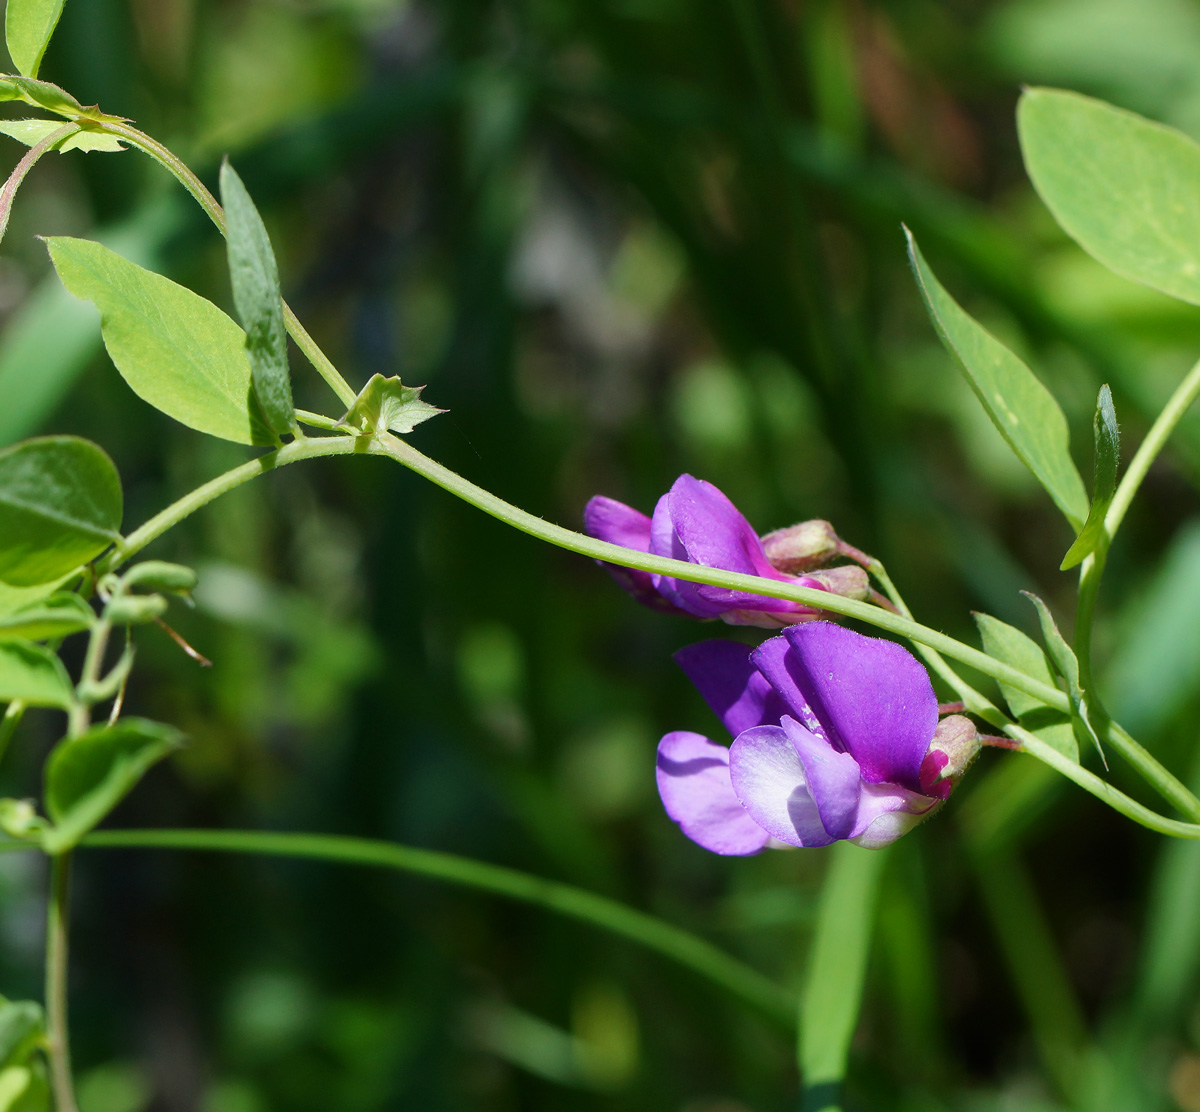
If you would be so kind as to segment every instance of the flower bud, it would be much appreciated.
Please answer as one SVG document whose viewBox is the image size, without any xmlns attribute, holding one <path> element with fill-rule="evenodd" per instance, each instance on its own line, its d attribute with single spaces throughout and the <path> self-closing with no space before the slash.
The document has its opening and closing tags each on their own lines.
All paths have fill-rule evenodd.
<svg viewBox="0 0 1200 1112">
<path fill-rule="evenodd" d="M 830 592 L 850 599 L 865 601 L 870 595 L 869 577 L 865 569 L 856 565 L 846 565 L 837 567 L 810 572 L 803 577 L 806 580 L 815 580 L 821 587 Z"/>
<path fill-rule="evenodd" d="M 771 532 L 760 538 L 769 563 L 778 570 L 792 574 L 802 573 L 821 566 L 839 554 L 840 541 L 831 524 L 825 520 L 814 519 Z"/>
<path fill-rule="evenodd" d="M 123 596 L 113 599 L 106 607 L 104 617 L 114 625 L 134 625 L 148 623 L 161 615 L 167 608 L 167 601 L 159 594 L 143 596 Z"/>
<path fill-rule="evenodd" d="M 152 560 L 142 562 L 129 569 L 124 576 L 124 581 L 127 587 L 137 586 L 148 591 L 165 591 L 173 593 L 185 593 L 191 591 L 197 583 L 197 573 L 192 569 L 183 565 L 163 561 Z"/>
<path fill-rule="evenodd" d="M 32 802 L 26 799 L 0 798 L 0 830 L 13 838 L 27 840 L 37 838 L 47 827 L 46 821 L 38 815 Z"/>
<path fill-rule="evenodd" d="M 981 747 L 976 727 L 967 717 L 951 714 L 940 721 L 922 763 L 920 771 L 920 786 L 923 794 L 944 800 L 948 797 L 961 776 L 976 757 Z"/>
</svg>

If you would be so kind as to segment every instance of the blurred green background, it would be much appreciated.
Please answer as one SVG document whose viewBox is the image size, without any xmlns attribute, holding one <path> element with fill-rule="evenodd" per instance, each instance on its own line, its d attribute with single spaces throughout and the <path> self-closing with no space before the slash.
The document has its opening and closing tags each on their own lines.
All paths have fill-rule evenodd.
<svg viewBox="0 0 1200 1112">
<path fill-rule="evenodd" d="M 1074 584 L 1056 570 L 1070 533 L 983 416 L 925 318 L 905 262 L 900 222 L 908 222 L 952 293 L 1030 361 L 1067 411 L 1080 470 L 1090 475 L 1090 420 L 1099 384 L 1111 383 L 1127 446 L 1134 444 L 1200 349 L 1198 312 L 1110 275 L 1063 237 L 1030 189 L 1020 164 L 1012 113 L 1021 83 L 1064 84 L 1200 134 L 1200 5 L 1190 0 L 435 0 L 70 0 L 40 74 L 161 138 L 210 181 L 227 152 L 266 216 L 290 302 L 352 383 L 398 373 L 450 413 L 413 433 L 418 448 L 527 510 L 577 528 L 586 499 L 599 491 L 648 509 L 682 470 L 716 482 L 762 531 L 814 516 L 884 560 L 921 621 L 970 640 L 972 608 L 1033 629 L 1020 588 L 1034 589 L 1069 618 Z M 669 658 L 680 645 L 727 632 L 638 609 L 590 562 L 538 545 L 380 460 L 334 460 L 287 470 L 214 503 L 151 551 L 201 568 L 198 608 L 171 621 L 215 666 L 203 672 L 156 630 L 144 631 L 127 709 L 182 726 L 191 746 L 148 779 L 116 816 L 120 824 L 273 828 L 361 834 L 480 857 L 604 892 L 703 933 L 792 988 L 799 984 L 826 857 L 818 850 L 722 860 L 690 844 L 660 810 L 651 775 L 657 738 L 670 729 L 720 729 Z M 76 871 L 73 1025 L 84 1112 L 330 1112 L 555 1109 L 756 1112 L 797 1107 L 789 1039 L 687 972 L 582 926 L 467 891 L 335 867 L 151 852 L 90 853 Z M 1200 1110 L 1200 847 L 1150 836 L 1023 758 L 985 755 L 944 811 L 891 854 L 847 1094 L 847 1110 Z M 0 444 L 51 429 L 93 437 L 115 457 L 127 489 L 126 529 L 247 454 L 176 426 L 128 392 L 102 352 L 93 311 L 61 292 L 35 234 L 91 235 L 230 307 L 222 242 L 176 184 L 136 153 L 45 158 L 20 194 L 0 261 Z M 1185 420 L 1110 557 L 1098 633 L 1107 705 L 1180 776 L 1196 781 L 1200 672 L 1200 420 Z M 8 996 L 38 996 L 43 879 L 37 861 L 0 857 L 0 984 Z M 33 715 L 0 774 L 2 794 L 32 794 L 57 722 Z M 338 416 L 329 391 L 295 356 L 297 404 Z"/>
</svg>

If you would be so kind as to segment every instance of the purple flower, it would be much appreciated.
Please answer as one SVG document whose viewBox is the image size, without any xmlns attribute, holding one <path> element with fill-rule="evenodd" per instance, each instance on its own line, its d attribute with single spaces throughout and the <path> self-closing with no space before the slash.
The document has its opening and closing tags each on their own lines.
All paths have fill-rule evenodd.
<svg viewBox="0 0 1200 1112">
<path fill-rule="evenodd" d="M 591 499 L 584 511 L 585 527 L 589 535 L 633 550 L 862 599 L 869 595 L 867 573 L 859 566 L 843 566 L 798 576 L 779 570 L 748 521 L 717 487 L 686 474 L 681 476 L 658 502 L 652 518 L 620 502 L 600 495 Z M 716 587 L 606 564 L 616 580 L 641 603 L 665 612 L 686 614 L 703 619 L 719 618 L 729 623 L 777 628 L 826 616 L 821 610 L 800 603 Z M 779 552 L 776 562 L 793 571 L 823 562 L 839 554 L 838 540 L 827 522 L 811 522 L 767 536 L 772 551 Z"/>
<path fill-rule="evenodd" d="M 667 813 L 695 843 L 719 854 L 745 855 L 758 852 L 773 842 L 812 848 L 845 839 L 873 849 L 891 843 L 937 809 L 980 747 L 974 725 L 959 715 L 939 721 L 937 699 L 924 666 L 902 646 L 824 622 L 792 626 L 752 651 L 735 642 L 709 641 L 681 650 L 675 658 L 735 739 L 729 749 L 695 733 L 680 731 L 665 735 L 658 748 L 657 783 Z"/>
</svg>

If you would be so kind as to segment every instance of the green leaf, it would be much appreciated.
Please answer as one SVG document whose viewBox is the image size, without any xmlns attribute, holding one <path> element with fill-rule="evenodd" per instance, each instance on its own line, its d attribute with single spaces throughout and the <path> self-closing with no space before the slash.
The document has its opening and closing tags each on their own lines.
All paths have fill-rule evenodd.
<svg viewBox="0 0 1200 1112">
<path fill-rule="evenodd" d="M 9 136 L 31 147 L 62 127 L 62 120 L 27 119 L 0 121 L 0 132 Z M 61 154 L 76 148 L 83 151 L 119 152 L 126 149 L 118 137 L 102 131 L 84 129 L 69 137 L 57 147 Z"/>
<path fill-rule="evenodd" d="M 251 372 L 243 331 L 215 305 L 184 287 L 128 261 L 95 242 L 64 237 L 46 239 L 52 259 L 65 287 L 76 297 L 94 302 L 100 310 L 103 339 L 113 362 L 132 389 L 146 402 L 193 429 L 242 444 L 274 444 L 275 438 L 263 422 L 252 399 Z"/>
<path fill-rule="evenodd" d="M 1095 462 L 1093 498 L 1087 521 L 1061 563 L 1060 570 L 1068 570 L 1081 562 L 1107 540 L 1105 517 L 1115 495 L 1117 470 L 1119 465 L 1119 430 L 1109 386 L 1105 383 L 1100 389 L 1094 421 Z"/>
<path fill-rule="evenodd" d="M 420 423 L 446 411 L 419 400 L 423 387 L 405 387 L 398 376 L 386 378 L 376 373 L 364 387 L 347 413 L 338 423 L 356 428 L 365 434 L 372 435 L 388 430 L 401 434 L 409 433 Z"/>
<path fill-rule="evenodd" d="M 1092 98 L 1056 89 L 1026 89 L 1017 108 L 1018 131 L 1027 171 L 1040 196 L 1064 230 L 1092 256 L 1115 273 L 1185 301 L 1200 305 L 1200 152 L 1200 146 L 1180 132 Z"/>
<path fill-rule="evenodd" d="M 95 621 L 95 616 L 90 606 L 75 593 L 61 592 L 10 613 L 0 612 L 0 641 L 22 640 L 37 641 L 68 636 L 91 628 Z"/>
<path fill-rule="evenodd" d="M 1106 761 L 1098 734 L 1091 720 L 1093 712 L 1089 704 L 1088 696 L 1081 686 L 1078 661 L 1074 652 L 1061 634 L 1046 604 L 1037 596 L 1027 591 L 1021 592 L 1036 606 L 1047 652 L 1056 669 L 1066 682 L 1068 695 L 1073 709 L 1072 721 L 1076 728 L 1076 733 L 1089 737 L 1107 768 Z"/>
<path fill-rule="evenodd" d="M 980 633 L 984 651 L 990 656 L 1020 670 L 1032 678 L 1053 687 L 1058 685 L 1045 653 L 1033 640 L 1016 628 L 989 615 L 976 612 L 974 617 Z M 1019 719 L 1022 725 L 1048 744 L 1074 761 L 1079 759 L 1078 747 L 1069 718 L 1047 706 L 1036 698 L 1006 684 L 1000 683 L 1001 692 L 1013 716 Z"/>
<path fill-rule="evenodd" d="M 50 753 L 45 772 L 45 804 L 47 813 L 56 825 L 44 838 L 46 852 L 59 853 L 71 847 L 110 812 L 140 780 L 147 770 L 181 744 L 182 735 L 172 727 L 141 719 L 122 719 L 112 726 L 96 726 L 80 736 L 63 741 Z"/>
<path fill-rule="evenodd" d="M 68 92 L 55 84 L 24 76 L 10 75 L 0 75 L 0 102 L 17 100 L 55 112 L 69 119 L 84 118 L 102 118 L 97 108 L 86 108 Z"/>
<path fill-rule="evenodd" d="M 42 1006 L 32 1001 L 12 1002 L 0 996 L 0 1066 L 9 1066 L 23 1063 L 33 1051 L 44 1029 L 44 1019 Z"/>
<path fill-rule="evenodd" d="M 5 33 L 8 50 L 14 64 L 22 75 L 36 79 L 39 66 L 62 12 L 66 0 L 8 0 L 5 18 Z"/>
<path fill-rule="evenodd" d="M 122 493 L 118 473 L 108 456 L 95 444 L 77 437 L 59 436 L 27 440 L 0 451 L 0 580 L 15 586 L 31 586 L 60 578 L 98 554 L 118 539 L 122 513 Z"/>
<path fill-rule="evenodd" d="M 1076 529 L 1080 528 L 1088 512 L 1087 494 L 1069 451 L 1069 435 L 1066 421 L 1055 399 L 1024 362 L 964 311 L 942 286 L 928 266 L 911 234 L 906 231 L 914 274 L 934 324 L 947 348 L 956 355 L 970 384 L 996 428 Z"/>
<path fill-rule="evenodd" d="M 295 419 L 288 365 L 287 342 L 277 264 L 264 223 L 241 179 L 226 159 L 220 169 L 220 190 L 227 221 L 227 255 L 235 306 L 246 332 L 246 347 L 250 356 L 254 391 L 269 426 L 279 435 L 292 431 Z"/>
<path fill-rule="evenodd" d="M 48 1112 L 50 1105 L 49 1089 L 41 1067 L 13 1066 L 0 1070 L 0 1112 Z"/>
<path fill-rule="evenodd" d="M 0 642 L 0 703 L 20 700 L 31 705 L 45 706 L 68 709 L 74 701 L 74 692 L 70 679 L 57 655 L 42 646 L 22 641 Z"/>
<path fill-rule="evenodd" d="M 799 1059 L 804 1087 L 804 1110 L 814 1112 L 838 1107 L 838 1091 L 845 1073 L 851 1041 L 857 1027 L 874 924 L 876 901 L 888 850 L 864 850 L 845 841 L 831 847 L 829 867 L 822 886 L 807 974 L 801 998 L 799 1017 Z"/>
<path fill-rule="evenodd" d="M 1032 639 L 1016 628 L 985 613 L 975 612 L 973 615 L 980 633 L 984 652 L 998 660 L 1020 670 L 1031 678 L 1053 687 L 1057 685 L 1045 653 Z M 1046 705 L 1033 696 L 1000 682 L 1001 692 L 1012 714 L 1018 718 L 1031 710 L 1042 708 Z"/>
</svg>

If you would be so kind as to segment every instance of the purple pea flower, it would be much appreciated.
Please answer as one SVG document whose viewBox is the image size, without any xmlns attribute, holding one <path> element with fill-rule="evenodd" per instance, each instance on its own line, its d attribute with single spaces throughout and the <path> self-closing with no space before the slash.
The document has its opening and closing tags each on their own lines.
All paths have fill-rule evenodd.
<svg viewBox="0 0 1200 1112">
<path fill-rule="evenodd" d="M 667 813 L 695 843 L 721 855 L 755 854 L 772 843 L 814 848 L 844 839 L 872 849 L 889 844 L 938 809 L 980 746 L 973 723 L 958 715 L 939 720 L 937 700 L 925 668 L 902 646 L 824 622 L 792 626 L 752 651 L 735 642 L 709 641 L 681 650 L 675 658 L 735 739 L 729 748 L 687 730 L 669 733 L 659 742 L 657 784 Z"/>
<path fill-rule="evenodd" d="M 584 511 L 585 529 L 593 537 L 642 552 L 840 594 L 849 598 L 866 599 L 869 593 L 867 574 L 860 566 L 843 566 L 796 575 L 788 572 L 810 569 L 840 554 L 844 548 L 827 522 L 813 521 L 761 538 L 728 498 L 714 485 L 685 474 L 659 499 L 652 518 L 621 502 L 599 495 L 590 500 Z M 606 564 L 616 581 L 642 603 L 661 611 L 772 629 L 829 615 L 806 604 L 681 580 L 677 578 Z"/>
</svg>

